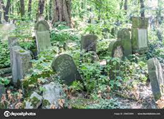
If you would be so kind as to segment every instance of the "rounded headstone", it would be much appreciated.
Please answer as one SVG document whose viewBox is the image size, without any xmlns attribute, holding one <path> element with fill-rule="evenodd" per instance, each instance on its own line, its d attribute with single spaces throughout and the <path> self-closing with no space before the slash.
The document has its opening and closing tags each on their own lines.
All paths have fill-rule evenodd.
<svg viewBox="0 0 164 119">
<path fill-rule="evenodd" d="M 94 35 L 88 34 L 90 35 L 82 36 L 81 41 L 81 50 L 85 50 L 86 52 L 91 51 L 92 51 L 96 52 L 96 48 L 97 42 L 98 37 L 95 35 Z"/>
<path fill-rule="evenodd" d="M 64 81 L 64 83 L 70 85 L 73 81 L 78 80 L 82 79 L 81 78 L 76 66 L 74 62 L 72 57 L 66 54 L 63 54 L 59 56 L 55 59 L 54 60 L 52 64 L 52 68 L 54 72 L 55 71 L 57 74 L 59 78 L 60 79 Z"/>
<path fill-rule="evenodd" d="M 49 23 L 48 25 L 47 21 L 43 20 L 39 21 L 38 21 L 35 26 L 35 30 L 38 31 L 49 31 L 50 30 Z"/>
</svg>

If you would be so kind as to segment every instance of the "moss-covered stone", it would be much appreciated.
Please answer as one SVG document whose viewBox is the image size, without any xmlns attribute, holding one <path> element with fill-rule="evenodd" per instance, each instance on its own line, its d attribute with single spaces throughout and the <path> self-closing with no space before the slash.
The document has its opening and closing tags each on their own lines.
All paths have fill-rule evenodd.
<svg viewBox="0 0 164 119">
<path fill-rule="evenodd" d="M 132 43 L 129 30 L 124 28 L 125 29 L 121 29 L 118 33 L 117 38 L 120 42 L 121 40 L 121 46 L 123 47 L 124 57 L 127 57 L 132 54 Z"/>
<path fill-rule="evenodd" d="M 162 94 L 161 85 L 162 85 L 164 81 L 163 74 L 163 70 L 159 61 L 157 60 L 159 59 L 153 58 L 149 60 L 148 63 L 148 68 L 149 78 L 151 82 L 152 91 L 154 96 L 155 100 L 159 100 Z"/>
<path fill-rule="evenodd" d="M 132 28 L 132 49 L 133 53 L 137 53 L 142 54 L 147 52 L 148 50 L 148 18 L 147 18 L 136 17 L 132 18 L 132 25 L 133 23 Z"/>
<path fill-rule="evenodd" d="M 133 17 L 132 20 L 132 27 L 135 28 L 143 28 L 147 29 L 149 23 L 148 22 L 148 18 L 138 17 Z"/>
</svg>

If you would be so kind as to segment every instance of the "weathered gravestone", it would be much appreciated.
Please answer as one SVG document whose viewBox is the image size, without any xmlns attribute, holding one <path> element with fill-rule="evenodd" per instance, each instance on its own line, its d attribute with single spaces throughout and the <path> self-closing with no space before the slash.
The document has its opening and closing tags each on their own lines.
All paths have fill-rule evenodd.
<svg viewBox="0 0 164 119">
<path fill-rule="evenodd" d="M 43 97 L 36 92 L 33 92 L 30 97 L 25 103 L 25 107 L 23 108 L 28 109 L 38 109 L 39 107 L 42 103 Z"/>
<path fill-rule="evenodd" d="M 59 56 L 53 61 L 52 66 L 53 71 L 57 72 L 58 75 L 60 79 L 64 81 L 64 83 L 70 85 L 73 81 L 77 80 L 81 80 L 81 78 L 76 66 L 71 56 L 67 55 L 68 54 L 64 54 Z"/>
<path fill-rule="evenodd" d="M 13 63 L 13 54 L 12 47 L 16 46 L 20 45 L 19 44 L 16 37 L 11 37 L 11 35 L 8 39 L 8 44 L 10 52 L 10 57 L 11 67 Z"/>
<path fill-rule="evenodd" d="M 36 40 L 37 47 L 37 51 L 38 53 L 47 49 L 51 46 L 50 39 L 50 33 L 49 28 L 50 30 L 48 23 L 44 20 L 40 20 L 42 21 L 38 21 L 35 26 Z"/>
<path fill-rule="evenodd" d="M 19 83 L 20 80 L 23 79 L 26 74 L 32 66 L 31 62 L 30 62 L 32 58 L 29 51 L 27 51 L 23 49 L 19 46 L 15 46 L 13 47 L 12 48 L 12 54 L 11 58 L 12 64 L 12 75 L 13 81 L 11 81 L 15 84 Z"/>
<path fill-rule="evenodd" d="M 99 38 L 95 35 L 93 35 L 89 34 L 89 35 L 82 36 L 81 41 L 81 50 L 83 50 L 84 51 L 84 54 L 82 54 L 83 62 L 86 58 L 84 57 L 88 54 L 85 54 L 85 53 L 90 52 L 90 55 L 88 55 L 88 59 L 92 60 L 90 61 L 92 62 L 100 60 L 99 59 L 98 55 L 96 53 L 97 39 Z"/>
<path fill-rule="evenodd" d="M 121 41 L 112 41 L 109 45 L 109 54 L 111 57 L 115 57 L 116 59 L 116 57 L 122 59 L 124 55 L 124 50 L 122 46 Z"/>
<path fill-rule="evenodd" d="M 98 37 L 95 35 L 94 35 L 88 34 L 90 35 L 82 36 L 81 43 L 81 50 L 85 50 L 87 52 L 92 51 L 96 52 L 96 48 L 97 42 Z"/>
<path fill-rule="evenodd" d="M 122 46 L 121 41 L 112 41 L 109 45 L 109 53 L 110 57 L 119 58 L 119 59 L 123 59 L 124 55 L 124 50 Z M 110 72 L 109 75 L 110 79 L 116 79 L 116 76 L 119 76 L 119 71 L 121 70 L 120 67 L 122 64 L 119 64 L 122 62 L 118 63 L 118 61 L 115 65 L 111 59 L 108 63 L 111 67 L 110 71 L 108 72 Z"/>
<path fill-rule="evenodd" d="M 65 99 L 64 95 L 65 96 L 64 92 L 62 88 L 62 85 L 60 83 L 56 82 L 52 82 L 50 83 L 45 85 L 42 87 L 46 90 L 43 92 L 43 101 L 42 108 L 45 109 L 50 109 L 52 105 L 55 105 L 56 108 L 59 108 L 60 107 L 59 102 L 60 99 Z"/>
<path fill-rule="evenodd" d="M 132 54 L 132 45 L 130 35 L 130 33 L 128 29 L 122 29 L 120 30 L 119 30 L 117 35 L 117 39 L 116 41 L 112 41 L 109 46 L 109 53 L 111 57 L 115 57 L 123 59 L 121 58 L 126 57 L 127 57 Z"/>
<path fill-rule="evenodd" d="M 3 41 L 8 40 L 8 37 L 11 33 L 12 32 L 16 29 L 16 26 L 14 24 L 7 23 L 3 24 L 0 24 L 0 32 L 2 40 L 1 38 L 0 41 Z"/>
<path fill-rule="evenodd" d="M 132 45 L 133 53 L 145 53 L 148 49 L 148 18 L 137 17 L 133 17 L 132 20 Z"/>
<path fill-rule="evenodd" d="M 151 82 L 152 92 L 153 90 L 154 99 L 156 100 L 160 99 L 161 95 L 162 95 L 162 91 L 161 86 L 164 85 L 163 72 L 163 70 L 160 63 L 157 58 L 153 58 L 149 60 L 148 63 L 148 68 L 149 78 Z"/>
<path fill-rule="evenodd" d="M 125 57 L 127 57 L 132 54 L 132 44 L 130 36 L 130 33 L 128 29 L 122 29 L 118 32 L 117 36 L 117 40 L 120 41 L 121 41 L 121 45 L 123 48 L 123 53 Z"/>
</svg>

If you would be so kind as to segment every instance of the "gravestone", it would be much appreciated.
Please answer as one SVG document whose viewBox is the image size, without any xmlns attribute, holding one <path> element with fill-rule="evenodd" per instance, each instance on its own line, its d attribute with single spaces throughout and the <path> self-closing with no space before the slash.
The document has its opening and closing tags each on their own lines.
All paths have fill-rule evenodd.
<svg viewBox="0 0 164 119">
<path fill-rule="evenodd" d="M 148 18 L 137 17 L 133 17 L 132 20 L 132 47 L 133 53 L 143 53 L 147 52 L 148 48 Z"/>
<path fill-rule="evenodd" d="M 10 57 L 11 67 L 13 63 L 13 54 L 12 47 L 16 46 L 20 45 L 19 44 L 16 37 L 11 37 L 11 35 L 8 39 L 8 44 L 10 52 Z"/>
<path fill-rule="evenodd" d="M 84 50 L 86 52 L 92 51 L 96 52 L 96 48 L 97 42 L 98 37 L 95 35 L 94 35 L 88 34 L 90 35 L 82 36 L 81 41 L 81 50 Z"/>
<path fill-rule="evenodd" d="M 132 44 L 130 36 L 130 33 L 128 29 L 120 29 L 122 30 L 118 31 L 117 38 L 118 41 L 121 41 L 121 46 L 122 46 L 124 50 L 122 51 L 125 53 L 123 53 L 125 57 L 127 57 L 132 54 Z"/>
<path fill-rule="evenodd" d="M 65 96 L 64 92 L 62 88 L 62 85 L 60 83 L 56 82 L 51 82 L 51 83 L 44 85 L 43 84 L 43 88 L 46 90 L 43 92 L 43 101 L 42 108 L 45 109 L 50 109 L 52 105 L 55 105 L 56 109 L 57 108 L 61 107 L 59 105 L 59 100 L 64 98 L 65 99 L 64 95 Z M 46 103 L 43 102 L 48 102 Z"/>
<path fill-rule="evenodd" d="M 154 99 L 156 100 L 160 99 L 161 95 L 162 95 L 162 91 L 161 86 L 164 85 L 163 70 L 160 63 L 157 58 L 153 58 L 149 60 L 148 63 L 148 68 L 149 78 L 151 82 L 152 92 L 153 90 Z"/>
<path fill-rule="evenodd" d="M 116 41 L 112 41 L 109 45 L 109 53 L 110 57 L 118 58 L 122 60 L 124 57 L 124 50 L 122 46 L 121 41 L 117 40 Z M 109 75 L 110 79 L 114 80 L 115 78 L 116 80 L 116 76 L 119 76 L 119 72 L 114 72 L 117 71 L 121 71 L 120 66 L 122 65 L 121 62 L 119 64 L 118 62 L 115 64 L 114 65 L 112 60 L 108 62 L 108 65 L 112 66 L 111 67 L 110 71 L 108 72 L 110 72 Z"/>
<path fill-rule="evenodd" d="M 33 92 L 30 97 L 26 102 L 25 100 L 25 109 L 38 109 L 39 107 L 42 103 L 43 97 L 36 92 Z"/>
<path fill-rule="evenodd" d="M 12 80 L 13 78 L 12 82 L 15 84 L 19 83 L 20 80 L 24 78 L 24 76 L 28 73 L 30 68 L 32 67 L 32 63 L 30 62 L 32 59 L 32 58 L 29 51 L 27 51 L 23 49 L 19 46 L 16 46 L 12 47 L 12 57 L 11 55 L 12 61 Z"/>
<path fill-rule="evenodd" d="M 6 40 L 8 40 L 8 36 L 16 29 L 16 26 L 14 24 L 6 23 L 5 24 L 1 24 L 0 27 L 1 40 L 2 42 Z"/>
<path fill-rule="evenodd" d="M 64 83 L 70 85 L 73 81 L 77 80 L 81 80 L 81 78 L 76 66 L 71 56 L 67 55 L 68 54 L 64 54 L 59 56 L 53 61 L 52 66 L 53 71 L 55 71 L 58 75 L 60 79 L 64 81 Z"/>
<path fill-rule="evenodd" d="M 114 57 L 117 58 L 115 57 L 122 59 L 124 55 L 124 50 L 122 46 L 121 41 L 112 41 L 109 45 L 109 53 L 110 57 Z"/>
<path fill-rule="evenodd" d="M 47 49 L 51 46 L 50 39 L 50 30 L 49 32 L 50 29 L 48 23 L 44 20 L 40 20 L 42 21 L 38 21 L 35 26 L 36 41 L 37 47 L 37 51 L 38 53 Z"/>
</svg>

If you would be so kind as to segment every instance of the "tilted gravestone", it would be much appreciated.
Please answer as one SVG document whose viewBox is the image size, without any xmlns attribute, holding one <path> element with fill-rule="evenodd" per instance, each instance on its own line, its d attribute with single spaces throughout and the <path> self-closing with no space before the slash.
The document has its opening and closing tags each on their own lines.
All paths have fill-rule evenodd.
<svg viewBox="0 0 164 119">
<path fill-rule="evenodd" d="M 120 41 L 121 41 L 121 45 L 123 48 L 123 53 L 125 57 L 127 57 L 132 54 L 132 44 L 130 36 L 130 34 L 129 30 L 124 28 L 125 29 L 121 29 L 118 33 L 117 36 L 117 40 Z"/>
<path fill-rule="evenodd" d="M 133 17 L 132 20 L 132 45 L 133 53 L 145 53 L 148 49 L 148 18 L 137 17 Z"/>
<path fill-rule="evenodd" d="M 156 100 L 160 99 L 161 95 L 162 95 L 162 91 L 161 86 L 164 85 L 163 70 L 160 63 L 157 58 L 153 58 L 149 60 L 148 63 L 148 68 L 149 78 L 151 82 L 152 92 L 153 90 L 154 99 Z"/>
<path fill-rule="evenodd" d="M 40 20 L 42 21 L 38 21 L 35 26 L 36 40 L 37 47 L 37 51 L 38 53 L 47 49 L 51 46 L 50 39 L 50 30 L 49 32 L 50 29 L 48 23 L 44 20 Z"/>
<path fill-rule="evenodd" d="M 16 85 L 18 84 L 20 80 L 24 78 L 24 76 L 28 73 L 30 68 L 32 67 L 32 63 L 30 62 L 32 58 L 30 52 L 23 49 L 19 46 L 16 46 L 12 47 L 12 54 L 11 58 L 12 62 L 12 77 L 13 81 L 12 82 Z"/>
<path fill-rule="evenodd" d="M 92 51 L 96 52 L 96 48 L 97 42 L 98 37 L 95 35 L 94 35 L 88 34 L 90 35 L 82 36 L 81 41 L 81 50 L 85 50 L 87 52 Z"/>
<path fill-rule="evenodd" d="M 54 72 L 55 71 L 58 75 L 60 79 L 64 81 L 64 83 L 70 85 L 73 81 L 77 80 L 81 80 L 81 78 L 76 66 L 71 56 L 67 55 L 68 54 L 64 54 L 59 56 L 55 59 L 54 60 L 52 64 L 52 68 Z"/>
</svg>

